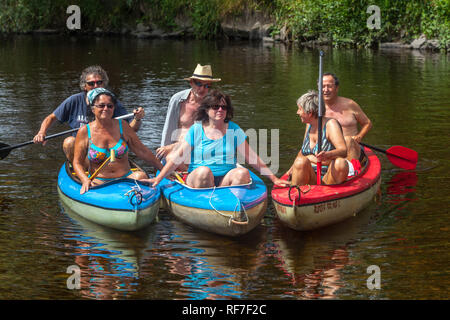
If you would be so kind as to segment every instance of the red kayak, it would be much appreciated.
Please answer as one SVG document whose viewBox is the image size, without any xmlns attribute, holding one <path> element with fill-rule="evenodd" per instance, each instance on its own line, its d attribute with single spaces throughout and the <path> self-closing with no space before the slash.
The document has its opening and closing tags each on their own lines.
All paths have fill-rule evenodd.
<svg viewBox="0 0 450 320">
<path fill-rule="evenodd" d="M 298 187 L 274 187 L 272 191 L 272 198 L 277 215 L 282 222 L 292 229 L 304 231 L 319 228 L 339 222 L 356 215 L 360 211 L 371 203 L 379 190 L 381 181 L 381 167 L 380 162 L 376 155 L 369 149 L 365 148 L 366 157 L 362 162 L 361 172 L 357 175 L 338 185 L 309 185 Z M 287 180 L 287 175 L 281 178 Z"/>
</svg>

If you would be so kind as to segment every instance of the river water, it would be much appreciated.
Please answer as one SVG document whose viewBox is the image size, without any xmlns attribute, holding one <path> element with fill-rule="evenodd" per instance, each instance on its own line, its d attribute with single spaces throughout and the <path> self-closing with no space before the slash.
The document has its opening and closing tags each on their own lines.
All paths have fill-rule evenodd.
<svg viewBox="0 0 450 320">
<path fill-rule="evenodd" d="M 339 50 L 327 48 L 324 60 L 324 71 L 333 71 L 341 78 L 340 95 L 352 98 L 360 104 L 375 125 L 364 141 L 381 148 L 402 144 L 419 152 L 419 162 L 416 170 L 407 172 L 395 167 L 381 153 L 382 173 L 381 196 L 357 216 L 342 223 L 312 232 L 299 232 L 288 229 L 279 222 L 270 203 L 261 225 L 245 236 L 236 239 L 219 236 L 195 229 L 178 221 L 168 212 L 161 210 L 157 222 L 139 232 L 131 233 L 114 231 L 89 222 L 63 208 L 57 194 L 57 171 L 65 159 L 60 147 L 63 138 L 52 139 L 45 147 L 33 145 L 13 150 L 0 164 L 0 299 L 331 299 L 447 299 L 449 295 L 449 177 L 450 56 L 412 51 Z M 78 81 L 82 68 L 98 63 L 109 73 L 111 88 L 129 110 L 141 104 L 146 110 L 145 122 L 138 134 L 142 141 L 153 150 L 158 146 L 170 96 L 188 86 L 182 79 L 192 74 L 197 63 L 212 64 L 214 76 L 223 78 L 217 87 L 230 95 L 235 107 L 235 121 L 244 129 L 267 130 L 267 136 L 279 130 L 279 159 L 271 159 L 279 175 L 288 169 L 300 147 L 305 127 L 296 115 L 296 99 L 309 89 L 314 89 L 318 73 L 318 51 L 255 43 L 158 40 L 141 40 L 122 38 L 76 38 L 53 36 L 19 36 L 0 40 L 0 142 L 12 145 L 31 140 L 45 116 L 67 97 L 79 91 Z M 71 265 L 81 269 L 81 289 L 69 289 L 67 285 Z M 371 290 L 367 285 L 369 266 L 379 266 L 380 288 Z M 58 124 L 48 134 L 67 130 L 66 126 Z"/>
</svg>

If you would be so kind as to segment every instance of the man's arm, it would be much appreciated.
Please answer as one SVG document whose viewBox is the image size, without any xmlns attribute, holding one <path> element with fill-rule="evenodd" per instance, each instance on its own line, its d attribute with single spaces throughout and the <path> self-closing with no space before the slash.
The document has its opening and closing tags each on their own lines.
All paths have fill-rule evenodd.
<svg viewBox="0 0 450 320">
<path fill-rule="evenodd" d="M 189 95 L 191 89 L 187 89 L 174 94 L 170 99 L 166 115 L 164 126 L 162 131 L 161 142 L 161 147 L 172 144 L 172 136 L 174 131 L 178 129 L 178 124 L 180 113 L 180 106 L 181 102 L 187 99 Z"/>
<path fill-rule="evenodd" d="M 46 117 L 43 121 L 40 128 L 39 132 L 37 133 L 33 139 L 33 142 L 36 143 L 43 143 L 44 146 L 46 142 L 45 140 L 44 140 L 48 130 L 51 126 L 57 119 L 57 118 L 54 113 L 52 113 Z"/>
<path fill-rule="evenodd" d="M 156 150 L 156 154 L 157 158 L 161 159 L 165 157 L 171 152 L 172 152 L 175 147 L 177 146 L 178 142 L 175 143 L 157 148 Z"/>
<path fill-rule="evenodd" d="M 372 123 L 371 121 L 356 102 L 352 101 L 351 106 L 357 121 L 360 125 L 361 129 L 357 135 L 352 137 L 357 143 L 361 142 L 365 135 L 369 132 L 372 127 Z"/>
<path fill-rule="evenodd" d="M 129 123 L 130 127 L 136 132 L 140 129 L 142 121 L 145 115 L 145 112 L 143 108 L 141 107 L 136 108 L 138 109 L 133 110 L 134 115 L 134 119 Z"/>
<path fill-rule="evenodd" d="M 127 120 L 131 128 L 136 132 L 140 129 L 141 123 L 145 115 L 145 111 L 142 107 L 138 107 L 138 108 L 133 110 L 134 115 L 134 119 L 131 121 Z M 116 108 L 114 112 L 114 117 L 125 115 L 129 112 L 125 109 L 120 101 L 117 101 Z"/>
</svg>

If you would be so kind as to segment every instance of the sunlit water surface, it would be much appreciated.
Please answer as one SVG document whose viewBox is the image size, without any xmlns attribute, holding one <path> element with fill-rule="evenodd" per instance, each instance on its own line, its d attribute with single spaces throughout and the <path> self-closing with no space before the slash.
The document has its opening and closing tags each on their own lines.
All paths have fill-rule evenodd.
<svg viewBox="0 0 450 320">
<path fill-rule="evenodd" d="M 443 55 L 414 52 L 326 49 L 323 70 L 336 72 L 341 80 L 340 94 L 358 101 L 375 125 L 366 139 L 367 143 L 383 148 L 398 144 L 417 150 L 420 158 L 417 170 L 405 172 L 395 167 L 381 153 L 382 171 L 381 196 L 356 217 L 339 224 L 311 232 L 297 232 L 284 227 L 276 217 L 271 202 L 260 226 L 243 237 L 234 239 L 203 232 L 179 222 L 167 211 L 160 211 L 157 222 L 136 233 L 119 232 L 90 223 L 61 206 L 57 192 L 57 171 L 65 159 L 60 148 L 62 137 L 49 141 L 46 147 L 28 146 L 14 150 L 0 164 L 0 299 L 366 299 L 447 299 L 449 295 L 449 237 L 448 226 L 450 153 L 449 146 L 450 57 Z M 296 99 L 309 89 L 314 89 L 318 73 L 318 51 L 250 43 L 231 43 L 113 38 L 73 38 L 21 36 L 3 39 L 0 48 L 0 141 L 12 145 L 31 140 L 43 119 L 65 98 L 79 91 L 78 81 L 81 70 L 90 64 L 101 64 L 109 73 L 111 88 L 129 110 L 139 105 L 145 106 L 146 116 L 138 137 L 153 150 L 158 146 L 170 95 L 188 87 L 183 79 L 191 74 L 197 63 L 212 64 L 214 76 L 223 78 L 218 87 L 231 96 L 235 109 L 235 121 L 244 129 L 267 130 L 279 130 L 279 163 L 274 158 L 271 164 L 281 174 L 287 170 L 300 147 L 304 128 L 296 114 Z M 367 267 L 377 265 L 381 272 L 381 289 L 372 291 L 367 286 Z M 68 290 L 68 268 L 75 265 L 81 269 L 81 289 Z M 56 125 L 50 133 L 66 130 L 66 126 Z"/>
</svg>

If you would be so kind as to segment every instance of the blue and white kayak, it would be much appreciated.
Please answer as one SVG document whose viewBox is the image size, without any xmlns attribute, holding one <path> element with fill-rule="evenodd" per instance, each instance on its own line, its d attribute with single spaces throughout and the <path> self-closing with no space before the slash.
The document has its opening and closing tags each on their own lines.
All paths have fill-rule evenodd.
<svg viewBox="0 0 450 320">
<path fill-rule="evenodd" d="M 79 215 L 86 219 L 101 225 L 120 230 L 132 231 L 140 229 L 150 224 L 155 218 L 159 210 L 161 194 L 159 188 L 154 188 L 133 179 L 123 178 L 115 180 L 90 188 L 88 192 L 80 195 L 81 184 L 66 162 L 59 171 L 58 180 L 58 191 L 60 198 L 64 205 Z"/>
<path fill-rule="evenodd" d="M 163 204 L 169 210 L 180 220 L 185 223 L 194 227 L 210 232 L 228 236 L 238 236 L 247 233 L 259 225 L 267 209 L 267 189 L 263 181 L 256 175 L 250 171 L 252 181 L 248 184 L 235 186 L 204 188 L 192 188 L 177 180 L 163 179 L 159 185 L 163 196 Z"/>
</svg>

